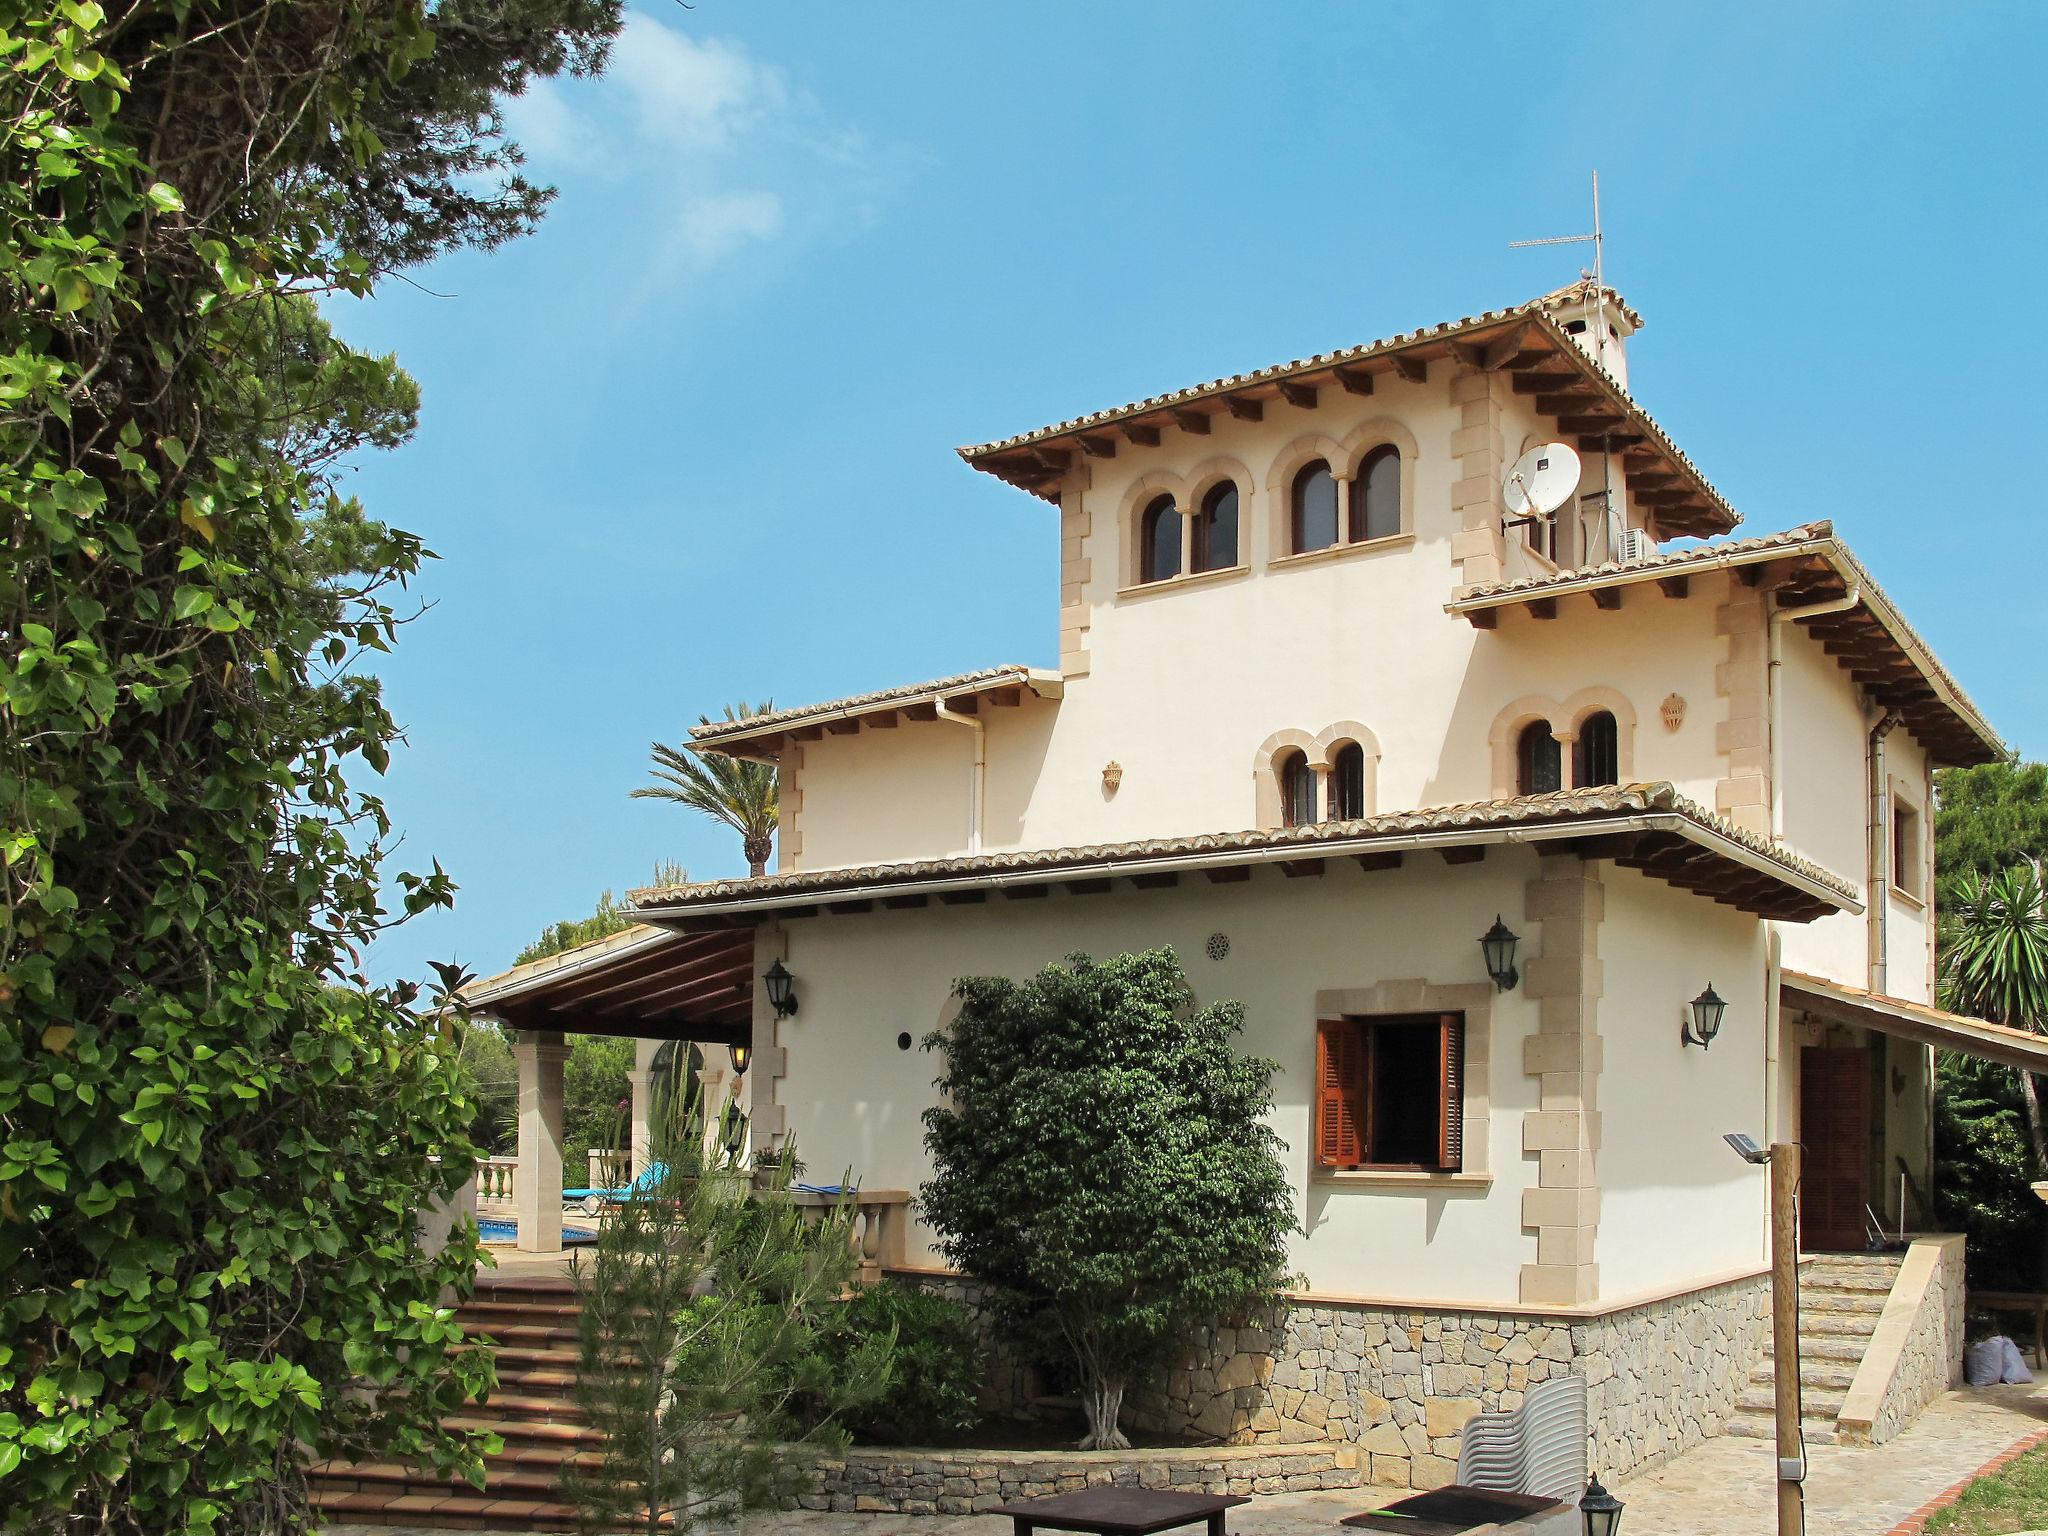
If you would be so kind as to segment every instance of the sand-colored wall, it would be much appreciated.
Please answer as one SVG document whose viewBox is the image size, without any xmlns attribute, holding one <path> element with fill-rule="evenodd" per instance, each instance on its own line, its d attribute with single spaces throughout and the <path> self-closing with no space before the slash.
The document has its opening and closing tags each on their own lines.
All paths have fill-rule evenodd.
<svg viewBox="0 0 2048 1536">
<path fill-rule="evenodd" d="M 1286 1158 L 1307 1235 L 1294 1243 L 1294 1261 L 1316 1293 L 1509 1305 L 1521 1300 L 1522 1269 L 1537 1259 L 1537 1231 L 1524 1225 L 1524 1192 L 1537 1186 L 1539 1153 L 1525 1150 L 1525 1115 L 1542 1108 L 1540 1079 L 1526 1072 L 1523 1041 L 1538 1031 L 1540 1005 L 1527 986 L 1504 995 L 1486 990 L 1477 937 L 1497 912 L 1526 936 L 1524 967 L 1540 960 L 1539 925 L 1525 910 L 1531 883 L 1559 861 L 1498 849 L 1481 864 L 1454 867 L 1417 855 L 1398 873 L 1334 864 L 1323 878 L 1290 879 L 1270 868 L 1237 885 L 1190 881 L 1170 890 L 1075 896 L 807 918 L 783 924 L 786 962 L 800 980 L 802 1013 L 779 1027 L 786 1053 L 772 1091 L 815 1179 L 852 1175 L 870 1187 L 915 1188 L 927 1174 L 920 1115 L 932 1101 L 933 1058 L 897 1045 L 899 1031 L 919 1042 L 948 1015 L 952 982 L 961 973 L 1025 974 L 1077 948 L 1104 954 L 1167 943 L 1182 954 L 1198 999 L 1237 998 L 1248 1010 L 1243 1048 L 1280 1061 L 1272 1123 L 1289 1148 Z M 1754 1203 L 1718 1142 L 1721 1131 L 1757 1120 L 1759 981 L 1737 975 L 1746 962 L 1759 971 L 1756 921 L 1626 874 L 1605 910 L 1619 951 L 1608 961 L 1608 997 L 1600 1015 L 1609 1053 L 1601 1105 L 1613 1139 L 1596 1159 L 1614 1215 L 1601 1223 L 1595 1261 L 1644 1282 L 1719 1274 L 1755 1252 Z M 1468 1039 L 1468 1061 L 1483 1057 L 1483 1133 L 1467 1152 L 1475 1177 L 1395 1180 L 1318 1173 L 1310 1167 L 1311 1087 L 1318 994 L 1407 981 L 1469 990 L 1468 1034 L 1484 1012 L 1484 1038 Z M 1708 1060 L 1678 1046 L 1676 992 L 1704 965 L 1731 1000 L 1729 1031 Z M 1673 1115 L 1701 1142 L 1697 1156 L 1674 1157 Z M 1686 935 L 1684 963 L 1653 944 L 1657 932 Z M 912 1224 L 911 1262 L 931 1260 L 927 1232 Z M 1229 955 L 1217 962 L 1203 952 L 1212 933 L 1228 935 Z M 1652 1241 L 1660 1252 L 1636 1258 L 1625 1250 Z M 1602 1280 L 1603 1296 L 1627 1281 Z"/>
</svg>

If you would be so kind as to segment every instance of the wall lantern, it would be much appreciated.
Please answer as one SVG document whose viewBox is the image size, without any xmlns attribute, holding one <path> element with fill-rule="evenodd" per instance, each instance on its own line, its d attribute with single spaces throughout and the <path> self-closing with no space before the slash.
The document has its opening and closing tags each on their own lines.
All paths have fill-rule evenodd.
<svg viewBox="0 0 2048 1536">
<path fill-rule="evenodd" d="M 1520 978 L 1514 963 L 1515 952 L 1520 937 L 1508 929 L 1497 914 L 1494 924 L 1480 940 L 1483 950 L 1487 972 L 1500 991 L 1514 989 Z"/>
<path fill-rule="evenodd" d="M 743 1077 L 747 1070 L 751 1057 L 751 1047 L 745 1044 L 735 1044 L 730 1047 L 733 1070 L 736 1077 Z"/>
<path fill-rule="evenodd" d="M 1709 1047 L 1721 1028 L 1727 1004 L 1710 985 L 1691 1002 L 1686 1013 L 1682 1017 L 1681 1036 L 1683 1045 L 1699 1045 L 1703 1050 Z"/>
<path fill-rule="evenodd" d="M 793 977 L 780 960 L 776 960 L 762 977 L 768 997 L 778 1019 L 793 1016 L 798 1012 L 798 1001 L 793 991 Z"/>
<path fill-rule="evenodd" d="M 1613 1536 L 1618 1530 L 1623 1504 L 1606 1490 L 1595 1474 L 1590 1481 L 1579 1506 L 1582 1516 L 1586 1536 Z"/>
</svg>

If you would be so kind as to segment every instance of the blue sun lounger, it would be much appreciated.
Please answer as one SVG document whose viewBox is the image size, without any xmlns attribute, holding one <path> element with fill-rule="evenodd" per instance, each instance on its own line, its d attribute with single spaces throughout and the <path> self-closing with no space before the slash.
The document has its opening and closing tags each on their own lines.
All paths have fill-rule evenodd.
<svg viewBox="0 0 2048 1536">
<path fill-rule="evenodd" d="M 632 1201 L 648 1198 L 651 1192 L 667 1175 L 666 1165 L 658 1162 L 651 1164 L 629 1184 L 615 1188 L 583 1187 L 563 1190 L 564 1203 L 579 1203 L 585 1214 L 596 1216 L 608 1203 Z"/>
</svg>

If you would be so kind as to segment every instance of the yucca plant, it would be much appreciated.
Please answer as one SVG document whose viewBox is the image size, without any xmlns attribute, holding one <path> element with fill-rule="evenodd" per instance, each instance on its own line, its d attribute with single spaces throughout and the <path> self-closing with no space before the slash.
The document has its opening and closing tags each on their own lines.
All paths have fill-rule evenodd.
<svg viewBox="0 0 2048 1536">
<path fill-rule="evenodd" d="M 687 744 L 675 748 L 659 742 L 650 745 L 656 783 L 632 790 L 632 797 L 670 800 L 688 806 L 738 831 L 752 877 L 765 873 L 778 820 L 777 771 L 772 765 L 703 752 Z M 724 707 L 723 718 L 728 723 L 767 714 L 773 707 L 771 700 L 755 705 L 741 703 Z M 703 715 L 699 724 L 712 724 L 711 716 Z"/>
<path fill-rule="evenodd" d="M 1940 1001 L 1948 1008 L 2038 1033 L 2048 1031 L 2048 892 L 2037 864 L 2022 861 L 1988 876 L 1970 869 L 1951 882 L 1945 894 L 1941 936 Z M 2048 1138 L 2038 1080 L 2031 1072 L 2018 1073 L 2037 1168 L 2048 1171 Z"/>
</svg>

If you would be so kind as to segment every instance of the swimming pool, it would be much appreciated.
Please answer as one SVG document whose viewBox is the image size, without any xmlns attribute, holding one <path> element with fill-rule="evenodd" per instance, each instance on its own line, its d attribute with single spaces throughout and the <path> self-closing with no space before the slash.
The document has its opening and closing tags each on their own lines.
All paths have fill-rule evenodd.
<svg viewBox="0 0 2048 1536">
<path fill-rule="evenodd" d="M 507 1219 L 479 1219 L 478 1224 L 482 1242 L 489 1244 L 510 1244 L 517 1242 L 517 1221 Z M 595 1242 L 596 1234 L 592 1229 L 565 1225 L 562 1230 L 562 1241 L 567 1244 Z"/>
</svg>

